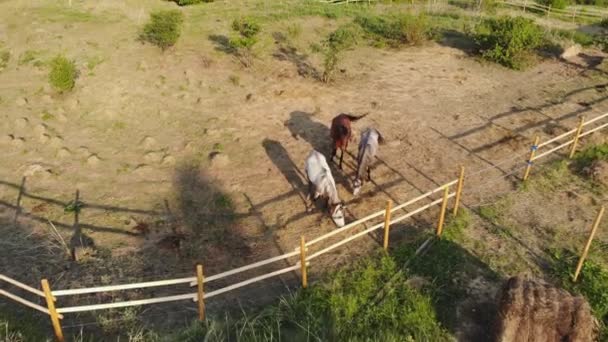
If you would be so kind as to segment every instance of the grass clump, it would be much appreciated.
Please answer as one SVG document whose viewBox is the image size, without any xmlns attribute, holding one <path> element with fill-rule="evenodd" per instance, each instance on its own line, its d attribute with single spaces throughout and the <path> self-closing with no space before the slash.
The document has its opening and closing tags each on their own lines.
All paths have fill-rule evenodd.
<svg viewBox="0 0 608 342">
<path fill-rule="evenodd" d="M 60 55 L 50 61 L 51 70 L 49 74 L 49 82 L 53 88 L 60 92 L 64 92 L 69 91 L 74 87 L 77 74 L 77 70 L 74 61 L 69 60 L 65 57 Z"/>
<path fill-rule="evenodd" d="M 567 0 L 536 0 L 536 2 L 542 5 L 551 7 L 551 9 L 564 9 L 569 5 L 569 1 Z"/>
<path fill-rule="evenodd" d="M 272 340 L 301 341 L 450 341 L 448 333 L 437 321 L 430 298 L 422 293 L 408 286 L 405 281 L 394 282 L 391 290 L 379 301 L 376 295 L 392 277 L 400 273 L 394 260 L 387 256 L 366 259 L 348 269 L 340 271 L 333 277 L 297 293 L 283 298 L 276 304 L 255 315 L 244 314 L 241 318 L 207 322 L 203 325 L 196 324 L 176 337 L 179 341 L 197 341 L 201 340 L 212 341 L 240 340 L 247 341 L 268 341 Z"/>
<path fill-rule="evenodd" d="M 575 154 L 574 161 L 574 166 L 579 172 L 586 168 L 591 166 L 595 162 L 601 160 L 608 160 L 608 142 L 603 144 L 595 145 L 587 148 Z"/>
<path fill-rule="evenodd" d="M 9 51 L 7 50 L 3 51 L 0 51 L 0 70 L 1 70 L 7 67 L 11 55 Z"/>
<path fill-rule="evenodd" d="M 484 59 L 495 62 L 513 69 L 520 70 L 526 67 L 530 62 L 532 52 L 543 44 L 544 37 L 544 33 L 541 28 L 529 19 L 521 17 L 511 17 L 506 16 L 498 18 L 486 18 L 475 27 L 474 39 L 481 55 Z"/>
<path fill-rule="evenodd" d="M 254 20 L 250 18 L 240 18 L 234 20 L 231 26 L 232 30 L 238 35 L 231 38 L 229 42 L 231 47 L 235 50 L 237 56 L 243 65 L 247 67 L 251 66 L 253 63 L 253 47 L 258 41 L 258 37 L 257 37 L 261 30 L 261 26 Z"/>
<path fill-rule="evenodd" d="M 181 28 L 183 21 L 183 16 L 181 12 L 177 10 L 165 10 L 151 13 L 150 20 L 144 27 L 139 39 L 152 43 L 164 50 L 174 45 L 177 41 L 181 33 Z"/>
<path fill-rule="evenodd" d="M 394 47 L 402 45 L 418 45 L 427 40 L 430 36 L 429 24 L 427 18 L 423 15 L 402 14 L 400 15 L 381 16 L 365 15 L 356 17 L 355 21 L 369 36 L 375 40 L 377 45 L 387 44 Z"/>
<path fill-rule="evenodd" d="M 562 286 L 568 290 L 574 293 L 583 295 L 588 301 L 592 309 L 600 324 L 600 341 L 604 341 L 608 340 L 608 271 L 598 264 L 591 260 L 587 259 L 583 266 L 577 282 L 573 282 L 573 273 L 576 267 L 579 258 L 574 252 L 567 250 L 562 250 L 553 252 L 554 262 L 551 270 L 554 277 L 559 280 Z"/>
</svg>

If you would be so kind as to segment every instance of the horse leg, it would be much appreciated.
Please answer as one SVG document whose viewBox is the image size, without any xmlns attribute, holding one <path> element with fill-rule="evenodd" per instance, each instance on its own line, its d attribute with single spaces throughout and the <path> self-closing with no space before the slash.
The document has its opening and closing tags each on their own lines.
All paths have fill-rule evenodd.
<svg viewBox="0 0 608 342">
<path fill-rule="evenodd" d="M 368 167 L 367 170 L 367 180 L 371 182 L 371 167 Z"/>
<path fill-rule="evenodd" d="M 334 143 L 332 150 L 331 155 L 330 161 L 331 160 L 333 161 L 337 153 L 337 149 Z"/>
<path fill-rule="evenodd" d="M 344 147 L 342 148 L 341 149 L 341 154 L 340 158 L 339 165 L 340 170 L 344 169 L 342 168 L 342 164 L 343 160 L 344 152 L 345 147 Z"/>
<path fill-rule="evenodd" d="M 314 205 L 315 195 L 315 189 L 314 185 L 310 180 L 308 183 L 308 191 L 307 198 L 306 198 L 308 202 L 306 208 L 307 211 L 311 211 Z"/>
</svg>

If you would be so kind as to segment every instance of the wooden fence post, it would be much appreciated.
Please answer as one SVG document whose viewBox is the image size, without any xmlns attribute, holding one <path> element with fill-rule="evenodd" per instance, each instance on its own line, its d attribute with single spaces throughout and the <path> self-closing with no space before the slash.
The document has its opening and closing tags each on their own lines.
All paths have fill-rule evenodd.
<svg viewBox="0 0 608 342">
<path fill-rule="evenodd" d="M 390 224 L 391 217 L 392 201 L 388 199 L 387 203 L 385 213 L 384 232 L 383 247 L 386 252 L 388 249 L 389 238 Z"/>
<path fill-rule="evenodd" d="M 591 232 L 580 258 L 574 275 L 574 282 L 576 282 L 583 265 L 584 261 L 586 258 L 591 245 L 595 234 L 599 226 L 600 222 L 605 210 L 605 206 L 602 206 L 595 219 L 592 228 Z"/>
<path fill-rule="evenodd" d="M 526 181 L 529 175 L 531 167 L 532 167 L 534 156 L 538 147 L 539 142 L 541 137 L 537 136 L 536 135 L 533 145 L 532 145 L 529 157 L 527 161 L 527 165 L 524 173 L 523 180 L 524 181 Z"/>
<path fill-rule="evenodd" d="M 569 157 L 570 159 L 574 156 L 580 136 L 584 123 L 584 116 L 580 116 L 579 122 L 575 136 L 570 150 Z"/>
<path fill-rule="evenodd" d="M 461 194 L 463 186 L 464 180 L 464 174 L 465 170 L 464 166 L 460 166 L 460 173 L 457 185 L 457 188 L 455 196 L 455 201 L 453 213 L 453 216 L 456 216 L 458 212 L 460 200 L 461 200 Z"/>
<path fill-rule="evenodd" d="M 196 270 L 198 290 L 197 296 L 198 298 L 198 303 L 199 319 L 202 323 L 205 319 L 205 314 L 204 291 L 204 280 L 203 267 L 200 263 L 196 265 Z"/>
<path fill-rule="evenodd" d="M 438 223 L 437 228 L 436 234 L 439 238 L 441 236 L 445 219 L 445 215 L 447 207 L 448 198 L 449 192 L 449 186 L 446 186 L 444 192 L 442 204 Z"/>
<path fill-rule="evenodd" d="M 300 256 L 301 268 L 302 286 L 303 288 L 307 288 L 307 275 L 306 254 L 306 249 L 305 240 L 304 236 L 301 236 L 300 245 Z"/>
<path fill-rule="evenodd" d="M 47 279 L 42 279 L 41 283 L 43 291 L 45 295 L 47 306 L 57 341 L 64 342 L 64 338 L 59 318 L 54 302 L 55 299 L 52 294 L 49 283 Z"/>
<path fill-rule="evenodd" d="M 524 0 L 523 7 L 523 12 L 525 13 L 526 12 L 527 0 Z"/>
</svg>

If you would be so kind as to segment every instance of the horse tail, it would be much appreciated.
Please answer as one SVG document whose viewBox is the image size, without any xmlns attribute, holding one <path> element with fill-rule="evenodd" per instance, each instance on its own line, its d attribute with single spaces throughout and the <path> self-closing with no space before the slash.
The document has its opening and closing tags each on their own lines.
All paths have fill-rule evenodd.
<svg viewBox="0 0 608 342">
<path fill-rule="evenodd" d="M 349 120 L 353 122 L 363 118 L 367 116 L 370 113 L 365 113 L 365 114 L 358 116 L 348 114 L 344 114 Z"/>
</svg>

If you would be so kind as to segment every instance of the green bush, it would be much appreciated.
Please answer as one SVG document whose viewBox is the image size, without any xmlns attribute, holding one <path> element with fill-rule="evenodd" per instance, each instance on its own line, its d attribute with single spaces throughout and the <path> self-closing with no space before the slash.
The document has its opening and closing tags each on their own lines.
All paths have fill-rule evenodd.
<svg viewBox="0 0 608 342">
<path fill-rule="evenodd" d="M 601 20 L 599 24 L 602 27 L 608 29 L 608 18 L 605 18 Z"/>
<path fill-rule="evenodd" d="M 257 36 L 261 30 L 261 26 L 254 20 L 250 18 L 240 18 L 234 20 L 231 27 L 233 31 L 239 35 L 233 36 L 229 41 L 230 47 L 234 50 L 236 55 L 244 66 L 248 67 L 252 65 L 253 61 L 253 54 L 252 49 L 258 40 Z"/>
<path fill-rule="evenodd" d="M 393 46 L 406 45 L 418 45 L 425 41 L 430 37 L 430 33 L 428 21 L 426 17 L 422 15 L 400 14 L 402 15 L 380 16 L 375 16 L 369 15 L 356 17 L 355 22 L 362 27 L 364 31 L 374 39 L 378 39 Z"/>
<path fill-rule="evenodd" d="M 327 39 L 323 41 L 323 46 L 322 50 L 324 59 L 324 70 L 322 78 L 322 82 L 330 82 L 333 78 L 336 69 L 342 52 L 348 49 L 356 44 L 360 36 L 359 32 L 355 26 L 346 24 L 340 27 L 328 35 Z"/>
<path fill-rule="evenodd" d="M 569 1 L 567 0 L 535 0 L 540 4 L 545 6 L 549 6 L 553 9 L 564 9 L 569 5 Z"/>
<path fill-rule="evenodd" d="M 181 12 L 177 10 L 165 10 L 152 13 L 151 14 L 150 20 L 144 27 L 140 38 L 153 44 L 158 46 L 164 50 L 174 45 L 181 34 L 181 26 L 183 22 L 183 17 Z"/>
<path fill-rule="evenodd" d="M 63 56 L 59 55 L 50 62 L 51 70 L 49 74 L 49 82 L 54 88 L 60 92 L 64 92 L 73 89 L 77 75 L 76 67 L 74 62 L 69 60 Z"/>
<path fill-rule="evenodd" d="M 215 0 L 172 0 L 180 6 L 195 5 L 193 4 L 206 3 L 212 2 Z"/>
<path fill-rule="evenodd" d="M 537 48 L 541 46 L 544 40 L 544 33 L 540 27 L 531 20 L 521 17 L 509 17 L 505 16 L 498 18 L 489 18 L 484 20 L 477 25 L 475 29 L 474 38 L 478 48 L 483 58 L 500 64 L 513 69 L 523 69 L 528 63 L 532 52 Z"/>
<path fill-rule="evenodd" d="M 608 160 L 608 143 L 603 143 L 605 144 L 595 145 L 587 148 L 575 154 L 574 161 L 574 165 L 577 170 L 581 171 L 585 168 L 591 166 L 595 161 L 600 160 Z"/>
</svg>

